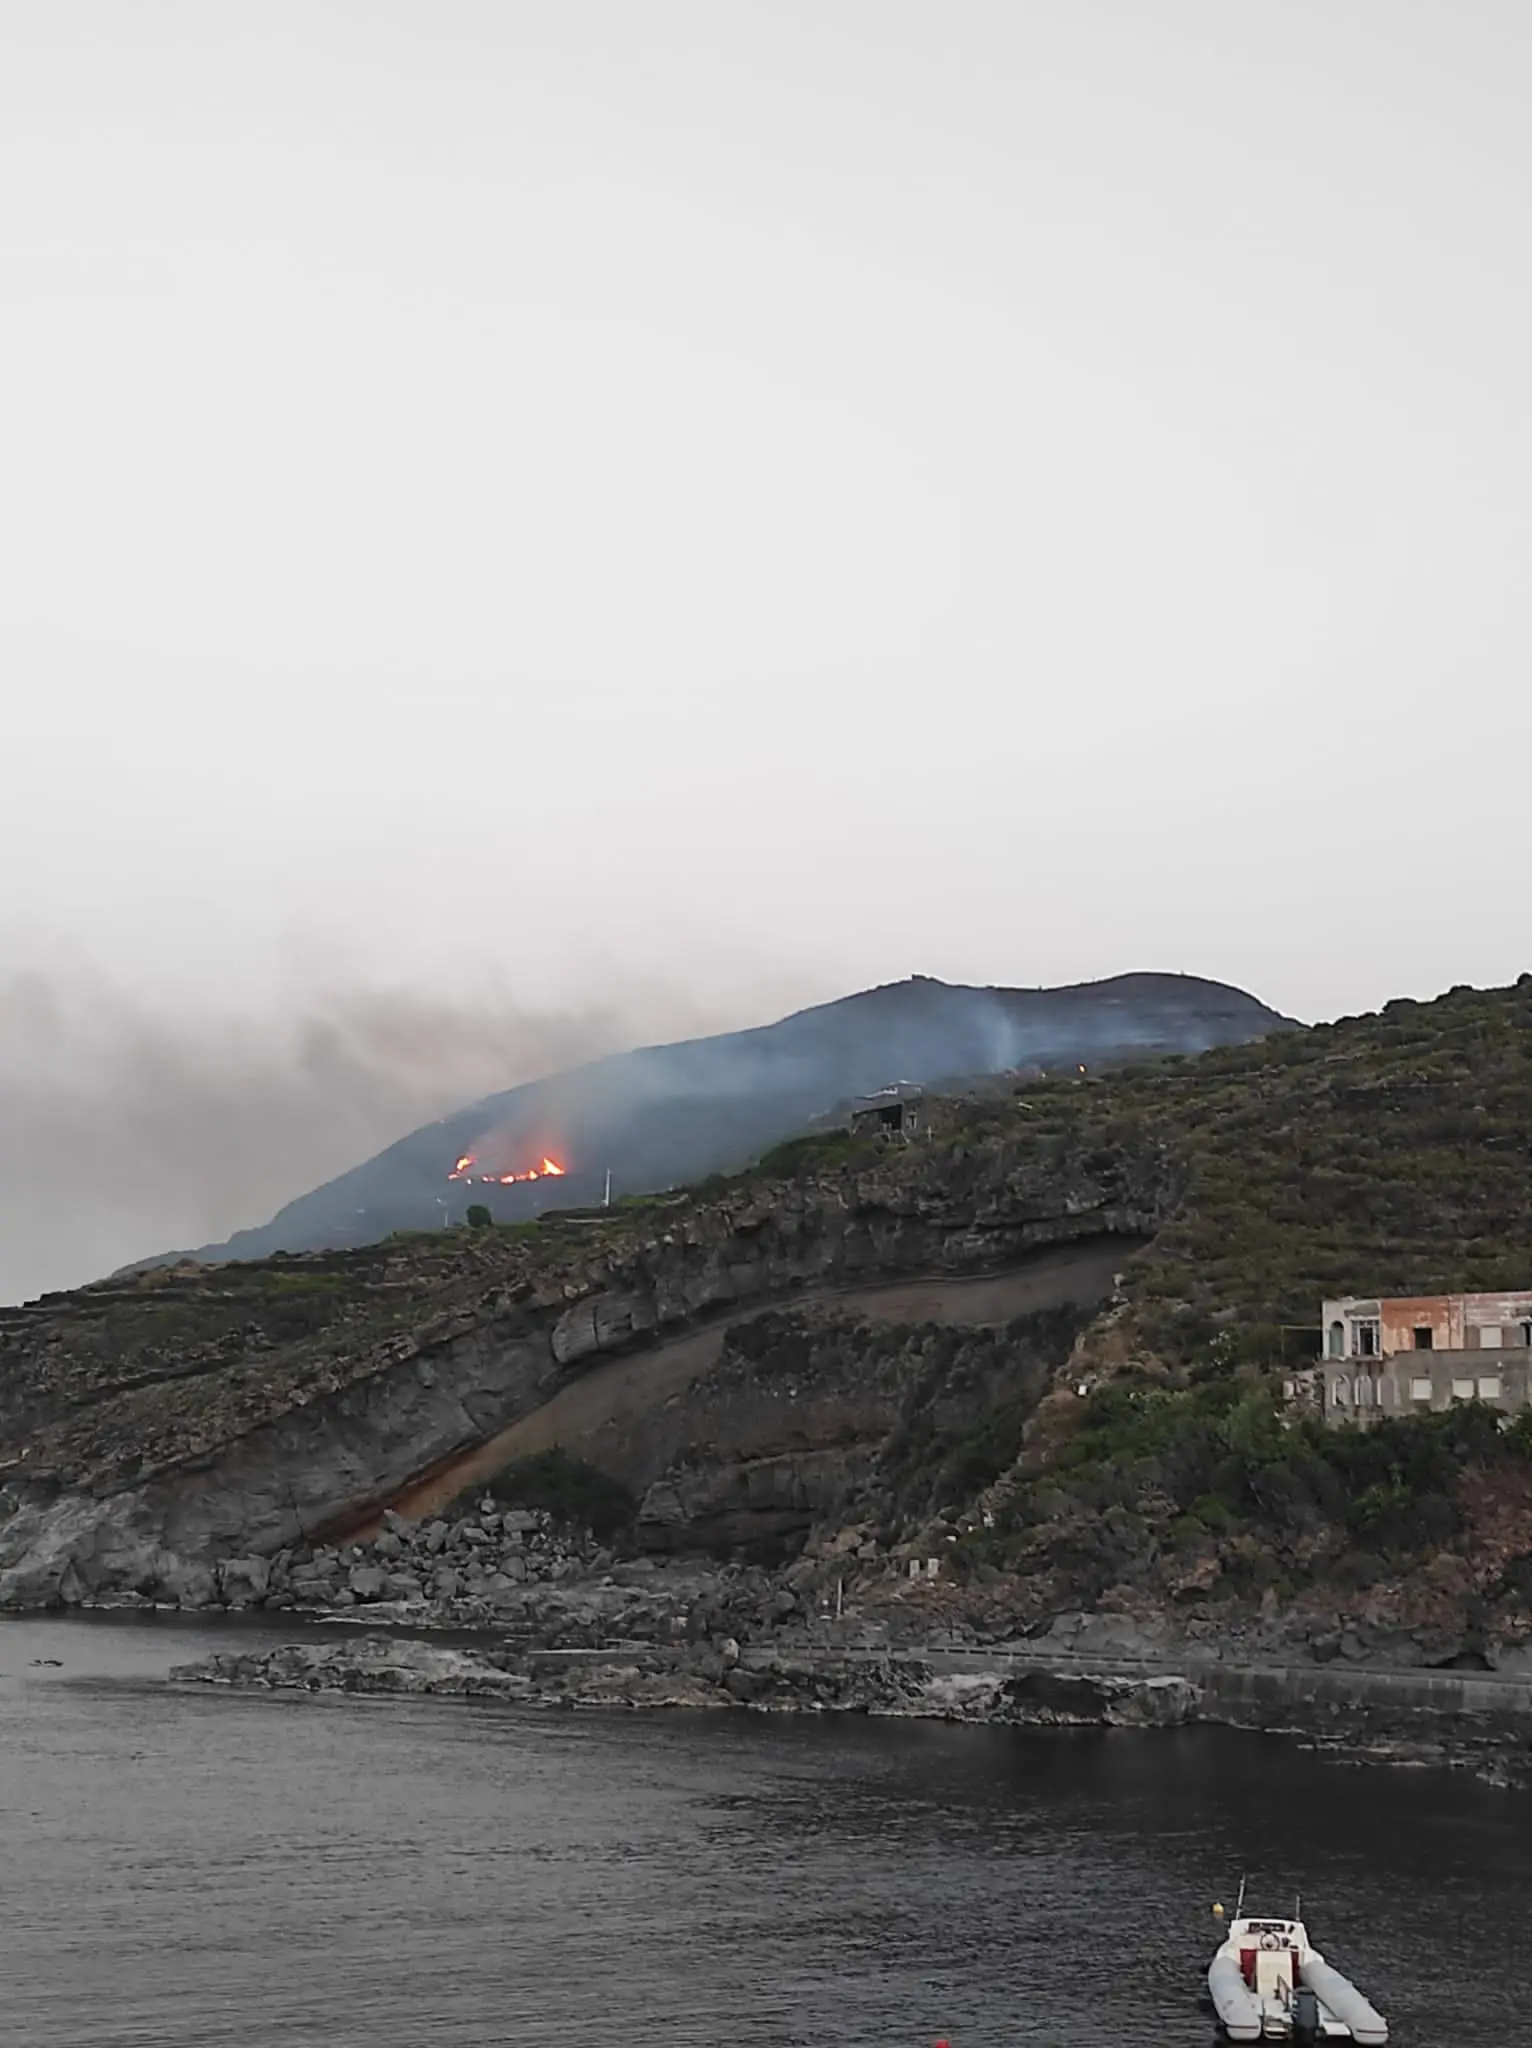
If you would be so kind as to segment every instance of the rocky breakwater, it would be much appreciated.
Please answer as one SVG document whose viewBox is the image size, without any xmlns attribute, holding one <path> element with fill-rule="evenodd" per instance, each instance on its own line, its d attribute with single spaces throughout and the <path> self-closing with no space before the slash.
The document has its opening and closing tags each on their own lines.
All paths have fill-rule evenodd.
<svg viewBox="0 0 1532 2048">
<path fill-rule="evenodd" d="M 641 1602 L 628 1610 L 633 1632 L 621 1636 L 596 1628 L 585 1646 L 488 1637 L 468 1648 L 377 1635 L 350 1642 L 296 1642 L 268 1652 L 219 1652 L 174 1672 L 176 1681 L 240 1688 L 483 1697 L 524 1705 L 593 1708 L 728 1707 L 767 1712 L 855 1713 L 1015 1727 L 1164 1729 L 1205 1723 L 1286 1735 L 1361 1762 L 1462 1767 L 1497 1785 L 1532 1789 L 1532 1681 L 1469 1675 L 1215 1667 L 1173 1658 L 1153 1667 L 1070 1660 L 1024 1644 L 980 1650 L 890 1645 L 866 1627 L 826 1628 L 798 1608 L 744 1642 L 722 1631 L 686 1629 L 684 1616 L 653 1626 L 658 1610 Z M 659 1605 L 684 1606 L 683 1590 L 673 1584 Z"/>
<path fill-rule="evenodd" d="M 592 1403 L 615 1398 L 614 1362 L 632 1357 L 635 1372 L 619 1389 L 631 1412 L 685 1400 L 688 1377 L 708 1362 L 676 1347 L 768 1305 L 828 1292 L 843 1297 L 909 1276 L 1002 1274 L 1071 1246 L 1118 1243 L 1124 1257 L 1175 1201 L 1176 1173 L 1160 1145 L 1098 1147 L 1085 1159 L 1042 1151 L 999 1125 L 985 1135 L 854 1153 L 834 1168 L 780 1181 L 747 1180 L 710 1199 L 685 1195 L 635 1211 L 511 1230 L 457 1231 L 349 1252 L 210 1269 L 163 1270 L 0 1313 L 0 1606 L 16 1609 L 137 1597 L 157 1603 L 240 1585 L 242 1561 L 277 1558 L 341 1535 L 577 1384 L 592 1388 Z M 664 1468 L 621 1476 L 639 1490 Z"/>
<path fill-rule="evenodd" d="M 544 1658 L 490 1648 L 463 1649 L 426 1642 L 365 1639 L 346 1645 L 296 1643 L 263 1654 L 221 1653 L 173 1671 L 172 1681 L 250 1689 L 486 1699 L 542 1706 L 710 1707 L 730 1705 L 729 1695 L 704 1677 L 691 1675 L 678 1660 L 637 1645 L 603 1652 L 598 1658 Z"/>
<path fill-rule="evenodd" d="M 1170 1726 L 1196 1718 L 1197 1689 L 1177 1676 L 1063 1675 L 1046 1671 L 967 1673 L 943 1669 L 943 1660 L 914 1652 L 816 1641 L 808 1631 L 787 1629 L 775 1641 L 744 1646 L 728 1635 L 676 1642 L 633 1636 L 572 1649 L 485 1640 L 467 1648 L 410 1638 L 364 1636 L 353 1642 L 295 1642 L 265 1652 L 221 1651 L 173 1671 L 173 1680 L 246 1689 L 496 1698 L 510 1703 L 568 1707 L 745 1707 L 764 1712 L 856 1713 L 1023 1726 Z"/>
</svg>

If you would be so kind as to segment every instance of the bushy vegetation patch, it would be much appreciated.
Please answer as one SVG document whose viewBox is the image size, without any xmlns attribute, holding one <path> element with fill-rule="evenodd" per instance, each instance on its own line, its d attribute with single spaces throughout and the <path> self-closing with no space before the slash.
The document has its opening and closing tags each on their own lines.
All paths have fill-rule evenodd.
<svg viewBox="0 0 1532 2048">
<path fill-rule="evenodd" d="M 333 1294 L 342 1291 L 347 1284 L 344 1275 L 332 1272 L 268 1271 L 264 1277 L 266 1287 L 273 1297 Z"/>
<path fill-rule="evenodd" d="M 811 1133 L 787 1139 L 765 1152 L 756 1163 L 755 1174 L 766 1179 L 797 1179 L 832 1170 L 872 1155 L 876 1143 L 842 1130 L 820 1133 Z"/>
<path fill-rule="evenodd" d="M 1251 1536 L 1285 1561 L 1322 1574 L 1328 1561 L 1357 1550 L 1400 1564 L 1450 1544 L 1462 1527 L 1461 1479 L 1468 1468 L 1532 1460 L 1532 1417 L 1513 1423 L 1482 1403 L 1464 1403 L 1442 1413 L 1385 1420 L 1366 1430 L 1328 1428 L 1315 1417 L 1296 1418 L 1283 1409 L 1279 1381 L 1246 1373 L 1175 1387 L 1119 1382 L 1100 1388 L 1082 1403 L 1077 1425 L 1043 1472 L 1023 1482 L 1008 1506 L 995 1540 L 1003 1553 L 1042 1523 L 1115 1516 L 1131 1518 L 1141 1538 L 1183 1547 L 1208 1537 Z"/>
</svg>

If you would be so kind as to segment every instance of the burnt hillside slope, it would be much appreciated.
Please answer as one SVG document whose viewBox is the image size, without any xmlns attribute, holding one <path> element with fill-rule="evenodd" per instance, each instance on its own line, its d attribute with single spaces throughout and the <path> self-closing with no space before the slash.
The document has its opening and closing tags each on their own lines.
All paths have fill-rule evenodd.
<svg viewBox="0 0 1532 2048">
<path fill-rule="evenodd" d="M 491 1096 L 407 1136 L 366 1163 L 286 1205 L 270 1222 L 193 1254 L 207 1261 L 373 1242 L 395 1229 L 441 1227 L 481 1201 L 503 1222 L 602 1199 L 608 1170 L 619 1195 L 668 1188 L 743 1167 L 762 1150 L 849 1098 L 901 1079 L 925 1083 L 1028 1066 L 1098 1064 L 1248 1041 L 1286 1027 L 1287 1021 L 1241 990 L 1181 975 L 1136 974 L 1072 987 L 1038 990 L 960 987 L 921 977 L 862 992 L 756 1029 L 625 1053 Z M 557 1177 L 538 1171 L 548 1156 L 565 1172 Z M 449 1178 L 458 1161 L 468 1159 L 467 1178 Z M 502 1186 L 499 1175 L 538 1174 Z"/>
</svg>

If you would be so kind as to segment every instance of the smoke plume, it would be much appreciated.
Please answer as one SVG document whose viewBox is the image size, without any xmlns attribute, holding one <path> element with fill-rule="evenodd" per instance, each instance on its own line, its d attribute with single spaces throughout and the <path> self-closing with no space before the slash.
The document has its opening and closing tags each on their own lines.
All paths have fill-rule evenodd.
<svg viewBox="0 0 1532 2048">
<path fill-rule="evenodd" d="M 639 1042 L 710 1031 L 737 1020 L 702 1016 L 682 999 L 654 990 L 606 1005 L 563 1012 L 531 1012 L 500 996 L 461 1000 L 367 987 L 319 995 L 285 1011 L 172 1017 L 86 975 L 36 972 L 0 979 L 0 1300 L 13 1301 L 94 1278 L 138 1257 L 213 1241 L 266 1218 L 287 1199 L 349 1168 L 410 1130 L 485 1094 Z"/>
</svg>

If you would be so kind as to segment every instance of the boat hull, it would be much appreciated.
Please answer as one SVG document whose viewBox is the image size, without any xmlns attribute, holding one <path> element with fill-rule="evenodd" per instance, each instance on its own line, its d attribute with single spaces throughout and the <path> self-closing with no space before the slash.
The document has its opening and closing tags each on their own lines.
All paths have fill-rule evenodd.
<svg viewBox="0 0 1532 2048">
<path fill-rule="evenodd" d="M 1208 1973 L 1209 1992 L 1222 2029 L 1232 2043 L 1254 2043 L 1261 2041 L 1264 2031 L 1264 2016 L 1260 2005 L 1247 1986 L 1237 1961 L 1231 1956 L 1220 1954 L 1214 1958 Z"/>
<path fill-rule="evenodd" d="M 1388 2040 L 1388 2024 L 1353 1983 L 1317 1954 L 1311 1954 L 1299 1963 L 1299 1980 L 1314 1991 L 1324 2009 L 1342 2025 L 1359 2048 L 1384 2048 Z"/>
</svg>

